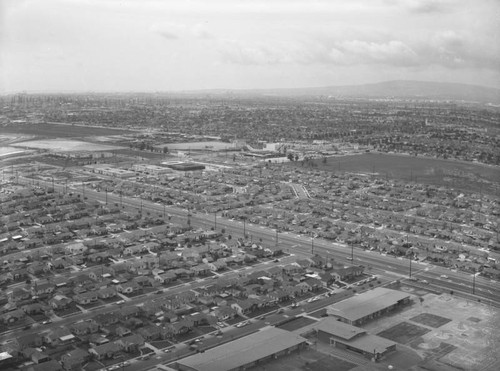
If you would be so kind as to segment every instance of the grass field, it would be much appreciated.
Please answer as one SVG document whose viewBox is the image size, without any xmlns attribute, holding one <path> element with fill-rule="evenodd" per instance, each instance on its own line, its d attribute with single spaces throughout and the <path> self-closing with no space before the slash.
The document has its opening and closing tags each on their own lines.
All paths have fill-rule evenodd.
<svg viewBox="0 0 500 371">
<path fill-rule="evenodd" d="M 392 327 L 377 334 L 377 335 L 388 339 L 401 344 L 406 344 L 419 337 L 431 331 L 423 327 L 411 324 L 407 322 L 402 322 Z"/>
<path fill-rule="evenodd" d="M 485 193 L 495 194 L 498 190 L 498 185 L 500 181 L 500 168 L 480 164 L 432 158 L 392 154 L 364 153 L 365 154 L 326 158 L 326 164 L 320 158 L 314 161 L 314 169 L 332 172 L 349 172 L 371 174 L 398 180 L 411 181 L 439 186 L 447 186 L 470 191 L 481 191 Z M 302 167 L 302 162 L 289 162 L 287 166 Z"/>
<path fill-rule="evenodd" d="M 39 123 L 37 124 L 17 124 L 7 125 L 2 128 L 2 133 L 10 133 L 30 135 L 47 138 L 58 138 L 81 137 L 98 136 L 117 135 L 131 133 L 131 131 L 124 129 L 119 129 L 85 126 L 79 125 L 44 123 Z"/>
<path fill-rule="evenodd" d="M 40 140 L 28 141 L 16 144 L 16 146 L 34 149 L 44 149 L 54 151 L 108 151 L 118 149 L 122 147 L 103 144 L 100 144 L 68 139 L 47 139 L 45 140 Z"/>
<path fill-rule="evenodd" d="M 298 317 L 280 326 L 277 326 L 278 328 L 289 331 L 293 331 L 306 326 L 310 324 L 315 322 L 313 319 L 305 317 Z"/>
<path fill-rule="evenodd" d="M 411 320 L 411 321 L 419 323 L 430 327 L 437 328 L 442 326 L 451 321 L 451 319 L 428 313 L 423 313 L 409 319 Z"/>
</svg>

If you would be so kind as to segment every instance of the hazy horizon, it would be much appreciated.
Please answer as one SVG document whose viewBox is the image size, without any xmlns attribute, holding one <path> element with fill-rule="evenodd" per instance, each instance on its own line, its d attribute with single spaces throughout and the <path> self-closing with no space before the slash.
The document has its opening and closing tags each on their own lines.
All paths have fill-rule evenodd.
<svg viewBox="0 0 500 371">
<path fill-rule="evenodd" d="M 500 89 L 500 2 L 493 0 L 468 1 L 464 0 L 266 0 L 194 0 L 190 1 L 172 0 L 3 0 L 0 4 L 0 94 L 23 92 L 163 92 L 331 87 L 369 84 L 396 80 L 469 84 Z"/>
</svg>

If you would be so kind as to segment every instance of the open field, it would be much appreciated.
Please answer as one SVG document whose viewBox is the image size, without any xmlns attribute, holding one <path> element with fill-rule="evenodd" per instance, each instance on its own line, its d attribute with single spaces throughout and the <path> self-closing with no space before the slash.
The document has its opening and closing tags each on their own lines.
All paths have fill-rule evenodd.
<svg viewBox="0 0 500 371">
<path fill-rule="evenodd" d="M 416 338 L 421 336 L 430 331 L 426 328 L 419 326 L 406 322 L 402 322 L 392 327 L 377 334 L 377 335 L 388 339 L 401 344 L 406 344 Z"/>
<path fill-rule="evenodd" d="M 75 140 L 55 139 L 48 139 L 46 140 L 39 140 L 29 141 L 17 144 L 17 146 L 22 147 L 34 149 L 42 149 L 46 150 L 67 152 L 68 151 L 108 151 L 118 149 L 122 147 L 108 145 L 98 144 Z"/>
<path fill-rule="evenodd" d="M 500 336 L 498 329 L 500 325 L 500 310 L 475 301 L 471 301 L 447 294 L 438 295 L 430 293 L 423 297 L 423 303 L 417 302 L 406 310 L 367 324 L 363 327 L 369 332 L 384 336 L 391 334 L 393 340 L 400 342 L 407 342 L 406 346 L 411 347 L 425 362 L 434 361 L 444 366 L 449 366 L 455 370 L 470 370 L 495 371 L 500 369 L 500 355 L 498 351 Z M 428 313 L 438 313 L 443 314 L 438 319 Z M 430 370 L 438 370 L 441 368 L 437 367 Z M 405 291 L 412 291 L 409 287 Z M 418 320 L 418 325 L 413 320 Z M 440 321 L 430 320 L 434 318 Z"/>
<path fill-rule="evenodd" d="M 175 143 L 169 143 L 164 145 L 170 150 L 168 151 L 177 150 L 182 150 L 186 151 L 193 150 L 218 150 L 233 149 L 235 148 L 234 144 L 225 142 L 213 141 L 208 141 L 206 142 L 197 142 Z"/>
<path fill-rule="evenodd" d="M 20 148 L 6 147 L 0 147 L 0 158 L 5 157 L 11 156 L 14 155 L 18 155 L 27 152 L 26 150 L 18 149 Z"/>
<path fill-rule="evenodd" d="M 293 331 L 306 326 L 315 322 L 313 319 L 305 317 L 297 317 L 297 318 L 284 324 L 276 327 L 289 331 Z"/>
<path fill-rule="evenodd" d="M 47 123 L 19 124 L 14 124 L 6 125 L 1 128 L 2 133 L 11 133 L 29 135 L 46 138 L 58 138 L 81 137 L 98 136 L 119 135 L 133 132 L 131 130 L 88 126 L 64 124 Z"/>
<path fill-rule="evenodd" d="M 377 175 L 391 179 L 410 181 L 439 186 L 446 186 L 461 189 L 492 194 L 497 194 L 500 180 L 500 168 L 486 165 L 441 159 L 392 154 L 370 153 L 327 158 L 325 163 L 320 159 L 314 160 L 315 169 L 333 172 L 348 172 Z M 289 166 L 303 167 L 301 162 L 289 162 Z"/>
<path fill-rule="evenodd" d="M 438 328 L 451 321 L 451 319 L 428 313 L 422 313 L 410 319 L 414 322 L 422 324 L 429 327 Z"/>
</svg>

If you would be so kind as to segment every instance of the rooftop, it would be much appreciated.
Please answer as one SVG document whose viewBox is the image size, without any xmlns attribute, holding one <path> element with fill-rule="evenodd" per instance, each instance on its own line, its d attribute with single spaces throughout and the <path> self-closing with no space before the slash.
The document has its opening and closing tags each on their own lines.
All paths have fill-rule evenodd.
<svg viewBox="0 0 500 371">
<path fill-rule="evenodd" d="M 391 306 L 403 299 L 409 298 L 409 294 L 394 290 L 378 287 L 374 289 L 329 306 L 327 310 L 328 314 L 338 316 L 347 319 L 351 321 L 355 321 Z"/>
<path fill-rule="evenodd" d="M 186 358 L 178 361 L 178 363 L 196 370 L 211 371 L 220 371 L 236 369 L 242 366 L 289 348 L 305 342 L 306 340 L 300 336 L 291 333 L 287 331 L 276 328 L 270 328 L 250 335 L 226 344 Z"/>
<path fill-rule="evenodd" d="M 350 340 L 358 335 L 366 333 L 364 329 L 347 324 L 336 320 L 332 318 L 324 318 L 315 325 L 314 328 L 330 334 L 345 340 Z"/>
</svg>

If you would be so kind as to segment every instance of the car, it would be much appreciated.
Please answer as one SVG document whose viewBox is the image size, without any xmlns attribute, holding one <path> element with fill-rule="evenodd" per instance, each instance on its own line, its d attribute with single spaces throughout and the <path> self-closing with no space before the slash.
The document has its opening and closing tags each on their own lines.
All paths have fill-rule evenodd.
<svg viewBox="0 0 500 371">
<path fill-rule="evenodd" d="M 125 303 L 125 300 L 120 300 L 114 303 L 117 305 L 120 305 Z"/>
<path fill-rule="evenodd" d="M 447 279 L 448 277 L 449 276 L 442 274 L 444 275 L 439 276 L 442 278 Z"/>
<path fill-rule="evenodd" d="M 244 322 L 241 322 L 235 325 L 235 327 L 239 328 L 241 327 L 243 327 L 249 324 L 248 323 L 247 321 L 242 321 Z"/>
<path fill-rule="evenodd" d="M 299 306 L 299 304 L 295 302 L 294 302 L 291 307 L 294 308 L 300 307 Z"/>
<path fill-rule="evenodd" d="M 223 327 L 221 328 L 226 327 L 225 323 L 221 322 L 217 322 L 217 326 L 221 327 Z"/>
<path fill-rule="evenodd" d="M 48 324 L 52 323 L 52 320 L 48 319 L 50 320 L 46 320 L 41 323 L 43 324 Z"/>
<path fill-rule="evenodd" d="M 426 280 L 422 280 L 421 283 L 425 284 L 429 284 L 430 283 Z"/>
<path fill-rule="evenodd" d="M 320 300 L 320 298 L 316 296 L 317 297 L 313 297 L 307 300 L 308 303 L 310 303 Z"/>
</svg>

